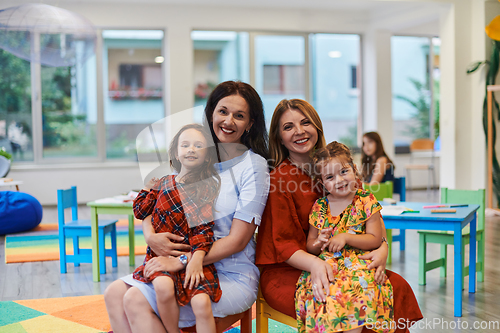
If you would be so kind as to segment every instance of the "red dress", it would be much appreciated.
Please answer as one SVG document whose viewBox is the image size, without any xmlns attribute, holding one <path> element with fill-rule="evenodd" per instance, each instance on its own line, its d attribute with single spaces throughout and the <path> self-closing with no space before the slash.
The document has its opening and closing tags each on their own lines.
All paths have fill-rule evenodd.
<svg viewBox="0 0 500 333">
<path fill-rule="evenodd" d="M 294 318 L 295 318 L 295 303 L 294 298 L 296 287 L 296 283 L 302 271 L 284 263 L 294 253 L 299 250 L 307 252 L 306 243 L 309 226 L 309 214 L 314 203 L 322 195 L 322 187 L 314 181 L 300 169 L 293 165 L 286 158 L 270 175 L 270 192 L 259 229 L 257 241 L 256 258 L 256 264 L 262 268 L 260 283 L 260 287 L 266 301 L 271 307 Z M 411 288 L 404 278 L 393 272 L 387 270 L 387 275 L 393 287 L 394 303 L 394 322 L 399 323 L 408 323 L 405 328 L 398 328 L 395 332 L 407 332 L 407 328 L 413 323 L 423 318 L 417 301 Z M 364 327 L 362 332 L 373 332 Z"/>
<path fill-rule="evenodd" d="M 152 214 L 152 223 L 155 233 L 170 232 L 185 238 L 181 243 L 190 245 L 192 254 L 199 249 L 208 252 L 213 242 L 213 228 L 212 208 L 209 203 L 199 207 L 195 204 L 182 185 L 175 182 L 175 176 L 171 175 L 162 178 L 150 192 L 142 190 L 134 201 L 133 208 L 135 217 L 142 220 Z M 218 302 L 222 294 L 216 269 L 213 264 L 203 266 L 204 280 L 201 280 L 198 286 L 191 289 L 184 289 L 183 285 L 186 273 L 185 269 L 178 272 L 157 272 L 148 278 L 143 275 L 144 268 L 147 261 L 157 256 L 152 249 L 148 246 L 144 263 L 135 270 L 133 274 L 134 279 L 147 283 L 151 282 L 158 276 L 165 275 L 171 277 L 174 282 L 177 302 L 181 306 L 188 304 L 193 296 L 200 293 L 207 293 L 213 302 Z"/>
</svg>

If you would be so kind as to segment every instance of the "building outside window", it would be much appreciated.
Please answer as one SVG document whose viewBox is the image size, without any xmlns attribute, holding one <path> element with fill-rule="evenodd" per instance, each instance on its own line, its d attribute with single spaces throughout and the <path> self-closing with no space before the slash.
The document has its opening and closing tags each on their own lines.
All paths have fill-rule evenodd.
<svg viewBox="0 0 500 333">
<path fill-rule="evenodd" d="M 106 132 L 106 159 L 136 159 L 136 137 L 147 126 L 165 117 L 163 98 L 163 89 L 162 66 L 164 59 L 161 54 L 164 32 L 157 30 L 104 30 L 102 34 L 103 38 L 104 119 Z"/>
</svg>

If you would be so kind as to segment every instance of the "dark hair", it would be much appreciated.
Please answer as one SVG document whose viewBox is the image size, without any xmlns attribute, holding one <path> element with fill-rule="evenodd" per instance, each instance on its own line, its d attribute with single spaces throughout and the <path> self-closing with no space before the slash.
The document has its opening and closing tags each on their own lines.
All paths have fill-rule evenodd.
<svg viewBox="0 0 500 333">
<path fill-rule="evenodd" d="M 361 172 L 362 179 L 366 181 L 372 174 L 375 167 L 376 160 L 381 157 L 386 157 L 388 161 L 392 168 L 394 168 L 393 163 L 387 155 L 384 150 L 382 142 L 380 135 L 376 132 L 366 132 L 363 136 L 375 142 L 376 146 L 376 150 L 374 156 L 374 157 L 366 155 L 362 148 L 362 157 L 361 161 L 362 165 L 362 174 Z"/>
<path fill-rule="evenodd" d="M 336 141 L 333 141 L 323 148 L 318 149 L 314 154 L 313 159 L 314 173 L 316 177 L 321 179 L 321 170 L 323 162 L 327 162 L 333 158 L 337 158 L 341 157 L 345 159 L 346 163 L 351 166 L 356 177 L 359 179 L 359 174 L 355 165 L 353 159 L 350 149 L 346 145 Z"/>
<path fill-rule="evenodd" d="M 238 95 L 244 99 L 248 105 L 250 113 L 249 116 L 253 124 L 248 132 L 245 131 L 241 137 L 241 142 L 247 147 L 267 160 L 269 159 L 268 144 L 268 136 L 265 121 L 263 106 L 261 98 L 252 86 L 246 83 L 238 81 L 225 81 L 216 86 L 209 96 L 207 102 L 205 109 L 205 119 L 212 135 L 213 139 L 216 144 L 217 155 L 220 161 L 219 149 L 217 145 L 220 141 L 215 134 L 213 127 L 213 114 L 219 101 L 227 96 Z"/>
<path fill-rule="evenodd" d="M 210 134 L 203 125 L 196 124 L 189 124 L 182 127 L 172 139 L 168 152 L 170 160 L 170 166 L 179 173 L 182 167 L 180 162 L 176 157 L 178 154 L 178 147 L 180 135 L 185 131 L 189 129 L 194 129 L 200 132 L 204 137 L 207 142 L 207 152 L 204 163 L 184 176 L 182 180 L 185 185 L 196 184 L 196 188 L 191 191 L 196 203 L 201 204 L 212 202 L 216 199 L 220 189 L 220 178 L 213 165 L 217 162 L 217 156 L 214 146 L 208 146 L 211 141 L 210 138 Z"/>
<path fill-rule="evenodd" d="M 292 109 L 302 112 L 306 118 L 310 121 L 316 129 L 318 134 L 318 139 L 315 148 L 323 148 L 326 144 L 324 137 L 323 129 L 321 120 L 317 112 L 311 104 L 304 100 L 300 99 L 282 99 L 276 107 L 272 117 L 269 135 L 270 138 L 269 145 L 272 162 L 274 167 L 278 166 L 281 162 L 289 156 L 289 150 L 281 144 L 280 127 L 280 120 L 282 116 L 287 110 Z"/>
</svg>

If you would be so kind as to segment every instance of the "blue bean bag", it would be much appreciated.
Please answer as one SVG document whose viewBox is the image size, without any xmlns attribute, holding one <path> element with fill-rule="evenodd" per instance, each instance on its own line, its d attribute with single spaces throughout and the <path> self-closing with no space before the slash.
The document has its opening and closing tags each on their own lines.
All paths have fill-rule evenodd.
<svg viewBox="0 0 500 333">
<path fill-rule="evenodd" d="M 38 200 L 32 196 L 26 193 L 10 191 L 0 191 L 0 235 L 21 232 L 35 228 L 42 221 L 42 207 Z"/>
</svg>

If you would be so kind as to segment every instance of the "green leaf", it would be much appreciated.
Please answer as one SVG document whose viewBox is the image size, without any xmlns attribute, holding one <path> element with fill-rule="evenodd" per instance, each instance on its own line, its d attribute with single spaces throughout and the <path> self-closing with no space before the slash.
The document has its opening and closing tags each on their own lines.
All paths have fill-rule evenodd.
<svg viewBox="0 0 500 333">
<path fill-rule="evenodd" d="M 466 71 L 467 74 L 470 74 L 474 72 L 479 69 L 482 65 L 486 64 L 486 61 L 477 61 L 469 65 Z"/>
</svg>

